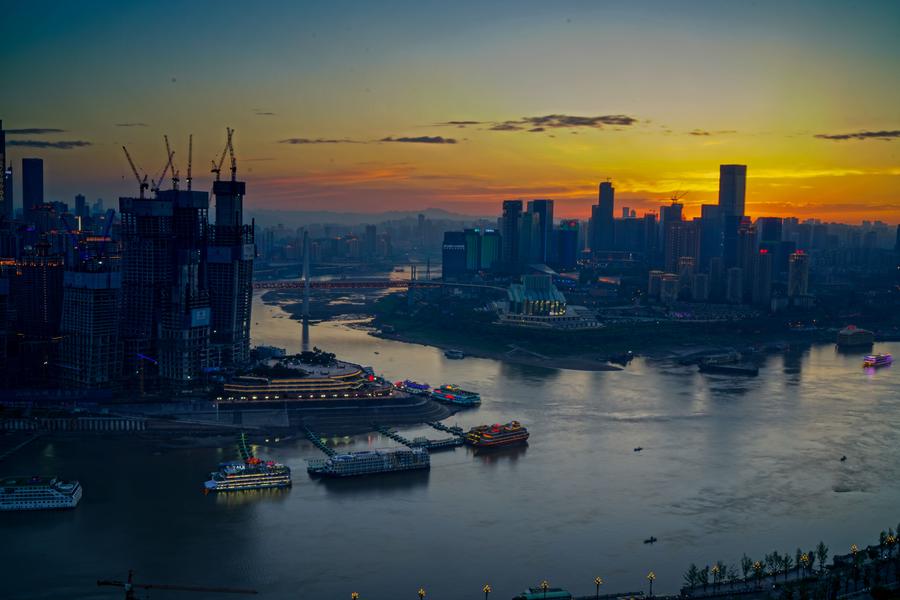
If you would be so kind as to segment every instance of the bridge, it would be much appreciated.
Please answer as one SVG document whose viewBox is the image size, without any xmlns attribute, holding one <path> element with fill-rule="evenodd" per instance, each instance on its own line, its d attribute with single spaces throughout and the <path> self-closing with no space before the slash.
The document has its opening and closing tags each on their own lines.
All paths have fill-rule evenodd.
<svg viewBox="0 0 900 600">
<path fill-rule="evenodd" d="M 498 286 L 483 284 L 457 283 L 434 280 L 401 280 L 379 279 L 335 279 L 333 280 L 310 280 L 309 285 L 310 289 L 329 290 L 364 290 L 387 289 L 406 289 L 413 287 L 421 289 L 425 288 L 454 287 L 489 289 L 506 293 L 506 288 Z M 254 290 L 304 289 L 306 285 L 302 279 L 292 280 L 257 281 L 252 284 Z"/>
</svg>

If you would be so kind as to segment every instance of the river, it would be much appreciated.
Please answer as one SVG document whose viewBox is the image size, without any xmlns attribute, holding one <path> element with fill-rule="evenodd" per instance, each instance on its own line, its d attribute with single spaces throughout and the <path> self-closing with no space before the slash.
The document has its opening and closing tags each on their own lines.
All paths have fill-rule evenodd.
<svg viewBox="0 0 900 600">
<path fill-rule="evenodd" d="M 655 592 L 676 592 L 689 563 L 738 565 L 743 552 L 755 558 L 773 550 L 811 549 L 821 539 L 837 553 L 876 540 L 879 531 L 900 521 L 900 399 L 897 367 L 865 372 L 858 354 L 838 354 L 832 345 L 806 347 L 768 356 L 757 379 L 698 374 L 696 368 L 636 359 L 622 372 L 567 371 L 508 364 L 486 359 L 448 360 L 435 348 L 374 338 L 347 323 L 329 322 L 311 327 L 312 343 L 396 379 L 407 377 L 432 384 L 452 382 L 482 393 L 483 405 L 450 418 L 463 427 L 519 419 L 532 432 L 528 447 L 478 457 L 465 448 L 433 454 L 431 473 L 324 482 L 306 477 L 304 458 L 318 455 L 308 441 L 273 442 L 258 451 L 294 468 L 294 488 L 284 492 L 204 496 L 200 491 L 204 477 L 219 461 L 233 458 L 233 447 L 165 450 L 126 439 L 46 438 L 31 444 L 2 466 L 22 474 L 56 474 L 81 480 L 86 496 L 76 511 L 0 514 L 0 561 L 5 598 L 116 598 L 116 591 L 95 588 L 97 578 L 123 578 L 130 567 L 142 581 L 256 588 L 269 598 L 347 598 L 355 590 L 365 599 L 412 598 L 421 585 L 432 599 L 481 599 L 481 586 L 491 583 L 494 598 L 506 599 L 543 579 L 576 593 L 593 594 L 593 577 L 602 575 L 606 592 L 646 589 L 646 572 L 656 571 Z M 257 299 L 254 306 L 253 341 L 299 350 L 300 325 Z M 386 447 L 393 443 L 373 434 L 331 441 L 347 448 Z M 444 436 L 425 427 L 400 430 L 407 435 Z M 884 343 L 875 349 L 900 354 L 900 343 Z M 154 592 L 154 598 L 207 596 Z M 650 546 L 642 542 L 653 534 L 660 541 Z"/>
</svg>

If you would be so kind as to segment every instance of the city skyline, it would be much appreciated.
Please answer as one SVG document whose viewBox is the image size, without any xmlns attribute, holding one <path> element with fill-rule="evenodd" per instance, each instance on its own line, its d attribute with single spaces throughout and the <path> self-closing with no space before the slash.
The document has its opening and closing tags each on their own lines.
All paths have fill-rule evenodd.
<svg viewBox="0 0 900 600">
<path fill-rule="evenodd" d="M 588 218 L 599 181 L 611 177 L 620 203 L 641 212 L 658 209 L 674 192 L 691 190 L 682 200 L 689 218 L 717 199 L 719 164 L 747 164 L 747 214 L 857 223 L 864 219 L 900 222 L 897 150 L 900 46 L 893 34 L 900 15 L 896 6 L 872 3 L 860 7 L 798 3 L 783 8 L 771 2 L 713 12 L 701 3 L 618 5 L 567 4 L 562 10 L 529 5 L 478 7 L 403 4 L 382 12 L 363 4 L 293 7 L 275 3 L 269 13 L 242 18 L 236 7 L 179 9 L 167 29 L 167 44 L 153 46 L 159 34 L 142 26 L 170 12 L 164 7 L 126 7 L 106 12 L 101 4 L 60 9 L 50 21 L 34 7 L 13 6 L 0 28 L 11 49 L 9 81 L 15 81 L 4 107 L 8 159 L 18 173 L 22 157 L 44 158 L 47 198 L 68 201 L 78 192 L 108 201 L 134 193 L 135 186 L 120 146 L 127 143 L 140 166 L 152 175 L 166 162 L 162 134 L 170 134 L 183 172 L 189 131 L 194 134 L 194 173 L 202 190 L 209 186 L 208 160 L 218 157 L 225 125 L 235 127 L 242 173 L 255 192 L 245 209 L 380 211 L 443 208 L 462 214 L 491 215 L 505 198 L 553 198 L 557 217 Z M 228 42 L 218 33 L 238 22 L 244 26 Z M 16 173 L 16 203 L 21 203 L 20 174 Z"/>
</svg>

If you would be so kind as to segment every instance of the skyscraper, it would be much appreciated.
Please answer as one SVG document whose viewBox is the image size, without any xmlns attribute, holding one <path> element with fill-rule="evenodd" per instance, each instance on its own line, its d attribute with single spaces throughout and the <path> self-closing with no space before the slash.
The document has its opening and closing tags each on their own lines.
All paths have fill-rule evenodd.
<svg viewBox="0 0 900 600">
<path fill-rule="evenodd" d="M 466 270 L 470 272 L 475 272 L 481 269 L 481 231 L 477 228 L 464 229 L 466 252 Z"/>
<path fill-rule="evenodd" d="M 699 263 L 698 263 L 702 271 L 708 269 L 712 258 L 722 256 L 723 246 L 723 239 L 722 228 L 723 222 L 720 210 L 717 205 L 709 205 L 705 204 L 701 206 L 701 233 Z"/>
<path fill-rule="evenodd" d="M 553 212 L 554 204 L 553 200 L 545 199 L 529 200 L 528 207 L 528 212 L 533 215 L 535 234 L 533 242 L 534 246 L 534 255 L 538 262 L 546 264 L 551 261 L 554 222 Z"/>
<path fill-rule="evenodd" d="M 729 165 L 720 165 L 719 196 L 718 203 L 723 216 L 745 216 L 745 198 L 747 165 L 727 164 Z"/>
<path fill-rule="evenodd" d="M 12 215 L 11 204 L 11 198 L 7 198 L 6 172 L 7 168 L 5 142 L 5 132 L 2 125 L 2 120 L 0 120 L 0 174 L 4 180 L 0 184 L 0 218 L 4 217 L 8 218 Z"/>
<path fill-rule="evenodd" d="M 519 262 L 519 231 L 521 223 L 523 204 L 521 200 L 508 200 L 503 202 L 503 211 L 501 227 L 502 247 L 502 260 L 509 270 L 515 267 Z"/>
<path fill-rule="evenodd" d="M 700 231 L 699 220 L 693 221 L 686 221 L 678 220 L 667 223 L 665 254 L 665 268 L 667 272 L 676 272 L 681 257 L 690 257 L 694 265 L 699 255 L 700 243 Z"/>
<path fill-rule="evenodd" d="M 75 197 L 75 216 L 83 219 L 88 217 L 88 212 L 85 195 L 81 194 L 77 194 Z"/>
<path fill-rule="evenodd" d="M 808 294 L 809 268 L 809 256 L 802 251 L 798 251 L 790 255 L 789 264 L 788 289 L 788 297 L 792 298 Z"/>
<path fill-rule="evenodd" d="M 13 218 L 15 213 L 14 206 L 14 197 L 13 172 L 12 163 L 4 167 L 0 164 L 0 169 L 3 173 L 3 196 L 4 198 L 3 211 L 2 215 L 9 219 Z"/>
<path fill-rule="evenodd" d="M 598 204 L 592 207 L 591 224 L 592 237 L 591 244 L 591 250 L 595 252 L 600 251 L 606 251 L 615 249 L 614 210 L 614 187 L 610 181 L 600 182 L 598 194 Z"/>
<path fill-rule="evenodd" d="M 659 248 L 665 255 L 667 244 L 666 237 L 668 233 L 669 225 L 674 222 L 682 220 L 683 208 L 682 204 L 673 200 L 672 204 L 662 206 L 660 210 L 660 217 L 658 230 L 659 238 Z"/>
<path fill-rule="evenodd" d="M 466 240 L 465 233 L 460 231 L 448 231 L 444 233 L 442 249 L 442 274 L 444 279 L 454 279 L 463 276 L 466 270 Z"/>
<path fill-rule="evenodd" d="M 44 200 L 43 163 L 42 159 L 36 158 L 22 158 L 22 194 L 23 210 L 26 220 L 32 220 L 32 211 L 39 207 L 43 204 Z"/>
<path fill-rule="evenodd" d="M 480 261 L 482 269 L 491 270 L 496 269 L 501 260 L 501 250 L 502 242 L 500 233 L 494 229 L 485 229 L 481 239 L 481 259 Z"/>
<path fill-rule="evenodd" d="M 577 265 L 578 249 L 578 237 L 579 223 L 574 220 L 566 220 L 561 223 L 559 228 L 556 232 L 556 240 L 557 246 L 556 257 L 556 268 L 562 271 L 569 271 L 575 269 Z"/>
<path fill-rule="evenodd" d="M 772 253 L 766 249 L 762 249 L 755 254 L 753 278 L 752 299 L 754 304 L 766 308 L 770 307 L 771 299 L 773 257 Z"/>
</svg>

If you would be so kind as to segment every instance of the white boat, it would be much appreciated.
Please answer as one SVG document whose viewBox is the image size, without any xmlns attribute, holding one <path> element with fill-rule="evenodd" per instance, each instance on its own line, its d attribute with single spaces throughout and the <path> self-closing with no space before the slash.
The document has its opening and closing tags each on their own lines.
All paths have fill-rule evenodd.
<svg viewBox="0 0 900 600">
<path fill-rule="evenodd" d="M 82 498 L 82 488 L 78 481 L 63 481 L 56 478 L 46 478 L 38 476 L 32 477 L 11 477 L 0 480 L 0 510 L 37 510 L 66 509 L 76 507 Z"/>
</svg>

